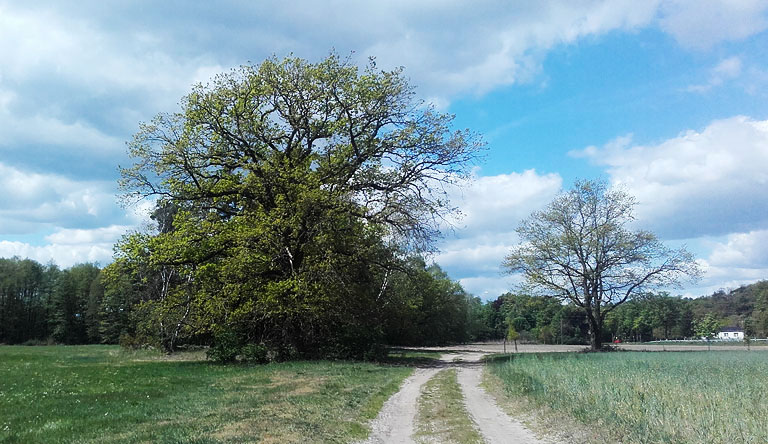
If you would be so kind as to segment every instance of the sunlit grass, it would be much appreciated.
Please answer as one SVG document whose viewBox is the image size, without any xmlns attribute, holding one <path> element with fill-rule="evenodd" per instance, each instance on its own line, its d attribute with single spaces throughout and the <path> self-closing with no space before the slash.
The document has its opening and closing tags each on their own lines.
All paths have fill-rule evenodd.
<svg viewBox="0 0 768 444">
<path fill-rule="evenodd" d="M 453 368 L 440 371 L 425 384 L 418 402 L 418 411 L 416 424 L 415 441 L 419 443 L 428 443 L 437 442 L 449 444 L 482 444 L 483 439 L 472 420 L 463 402 L 463 395 L 457 379 L 457 370 Z"/>
<path fill-rule="evenodd" d="M 535 404 L 568 415 L 586 426 L 603 428 L 625 443 L 762 443 L 768 441 L 768 354 L 760 352 L 721 351 L 711 353 L 703 352 L 563 354 L 514 355 L 511 361 L 496 361 L 489 364 L 490 370 L 502 380 L 506 391 L 513 396 L 524 396 Z"/>
<path fill-rule="evenodd" d="M 273 364 L 262 366 L 221 366 L 198 360 L 170 360 L 160 355 L 144 352 L 127 354 L 111 346 L 82 346 L 78 347 L 0 347 L 0 443 L 125 442 L 179 442 L 202 443 L 231 442 L 346 442 L 367 436 L 367 424 L 411 370 L 405 367 L 345 362 L 302 362 Z"/>
</svg>

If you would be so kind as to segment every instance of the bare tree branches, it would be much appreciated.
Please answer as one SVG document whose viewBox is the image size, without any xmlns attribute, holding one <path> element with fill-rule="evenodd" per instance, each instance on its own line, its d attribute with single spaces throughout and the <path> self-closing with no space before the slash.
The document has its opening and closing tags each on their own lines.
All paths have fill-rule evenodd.
<svg viewBox="0 0 768 444">
<path fill-rule="evenodd" d="M 651 232 L 630 230 L 628 224 L 634 220 L 632 211 L 636 203 L 633 197 L 619 190 L 610 189 L 604 182 L 581 181 L 576 183 L 573 189 L 557 197 L 545 210 L 535 213 L 521 223 L 517 230 L 523 243 L 512 250 L 502 265 L 511 273 L 521 273 L 532 291 L 570 301 L 586 310 L 590 325 L 594 348 L 600 348 L 599 343 L 603 320 L 606 314 L 622 303 L 653 288 L 675 286 L 685 277 L 697 278 L 701 272 L 692 255 L 684 249 L 674 250 L 667 248 Z"/>
</svg>

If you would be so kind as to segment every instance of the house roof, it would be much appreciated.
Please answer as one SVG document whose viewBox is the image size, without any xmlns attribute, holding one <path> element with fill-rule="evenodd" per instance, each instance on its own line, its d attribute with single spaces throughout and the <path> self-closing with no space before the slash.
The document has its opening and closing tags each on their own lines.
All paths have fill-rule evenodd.
<svg viewBox="0 0 768 444">
<path fill-rule="evenodd" d="M 720 328 L 720 332 L 743 332 L 743 329 L 739 327 L 725 327 L 721 329 Z"/>
</svg>

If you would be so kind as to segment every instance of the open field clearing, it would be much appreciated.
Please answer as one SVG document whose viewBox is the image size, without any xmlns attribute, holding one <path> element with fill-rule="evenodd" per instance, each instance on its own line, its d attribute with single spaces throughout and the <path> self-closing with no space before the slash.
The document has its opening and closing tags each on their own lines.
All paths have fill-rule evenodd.
<svg viewBox="0 0 768 444">
<path fill-rule="evenodd" d="M 0 350 L 0 443 L 133 442 L 177 442 L 198 443 L 243 442 L 305 443 L 310 442 L 347 442 L 367 436 L 367 422 L 375 416 L 384 402 L 412 371 L 407 367 L 345 362 L 298 362 L 254 366 L 220 366 L 201 361 L 202 354 L 176 355 L 173 360 L 149 353 L 130 353 L 113 346 L 35 347 L 2 346 Z"/>
<path fill-rule="evenodd" d="M 504 393 L 514 400 L 522 400 L 524 408 L 537 408 L 541 414 L 537 420 L 549 428 L 564 424 L 576 425 L 588 430 L 601 429 L 609 432 L 591 436 L 593 442 L 651 443 L 727 443 L 731 442 L 758 443 L 768 442 L 768 388 L 768 354 L 763 352 L 715 351 L 708 353 L 665 353 L 517 354 L 511 360 L 501 359 L 490 363 L 488 370 L 502 381 Z"/>
<path fill-rule="evenodd" d="M 727 351 L 745 350 L 749 349 L 743 342 L 712 342 L 709 347 L 704 342 L 692 343 L 678 343 L 670 341 L 669 343 L 628 343 L 616 344 L 616 349 L 628 351 L 709 351 Z M 420 347 L 409 348 L 414 351 L 427 352 L 449 352 L 453 351 L 460 352 L 504 353 L 504 344 L 499 341 L 483 342 L 448 346 Z M 559 345 L 537 344 L 518 344 L 518 353 L 580 352 L 586 349 L 588 345 Z M 755 351 L 768 351 L 768 345 L 764 342 L 753 342 L 749 348 Z M 506 345 L 506 352 L 510 353 L 515 352 L 514 344 L 509 341 Z"/>
</svg>

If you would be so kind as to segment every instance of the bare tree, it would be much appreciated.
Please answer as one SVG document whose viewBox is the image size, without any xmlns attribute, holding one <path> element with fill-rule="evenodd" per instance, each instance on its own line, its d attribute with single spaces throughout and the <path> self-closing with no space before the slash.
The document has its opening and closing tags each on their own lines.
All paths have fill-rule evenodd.
<svg viewBox="0 0 768 444">
<path fill-rule="evenodd" d="M 604 182 L 578 181 L 571 190 L 560 195 L 542 211 L 534 213 L 520 224 L 517 230 L 522 242 L 506 257 L 503 265 L 509 273 L 522 273 L 531 292 L 553 296 L 569 301 L 584 309 L 589 325 L 592 350 L 601 350 L 602 328 L 605 315 L 629 299 L 655 288 L 678 286 L 682 278 L 697 279 L 701 272 L 691 253 L 683 249 L 673 250 L 663 245 L 654 234 L 647 231 L 634 231 L 629 228 L 636 200 L 626 192 L 609 188 Z"/>
</svg>

